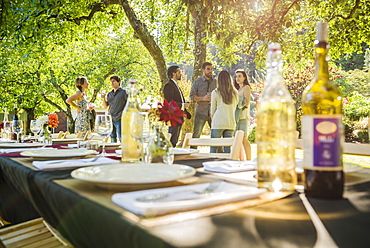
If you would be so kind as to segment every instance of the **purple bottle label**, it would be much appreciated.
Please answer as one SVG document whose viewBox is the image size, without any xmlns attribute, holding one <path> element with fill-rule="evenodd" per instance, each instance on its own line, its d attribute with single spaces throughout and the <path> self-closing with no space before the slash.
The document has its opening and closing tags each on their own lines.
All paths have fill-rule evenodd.
<svg viewBox="0 0 370 248">
<path fill-rule="evenodd" d="M 304 142 L 306 144 L 304 148 L 305 158 L 304 157 L 306 167 L 337 167 L 341 166 L 341 117 L 317 116 L 307 116 L 304 120 L 303 124 L 307 127 L 302 130 L 305 131 Z"/>
<path fill-rule="evenodd" d="M 340 165 L 340 143 L 339 120 L 336 118 L 330 118 L 326 119 L 314 119 L 314 131 L 313 135 L 314 141 L 313 153 L 314 157 L 314 166 L 325 167 L 334 167 Z"/>
</svg>

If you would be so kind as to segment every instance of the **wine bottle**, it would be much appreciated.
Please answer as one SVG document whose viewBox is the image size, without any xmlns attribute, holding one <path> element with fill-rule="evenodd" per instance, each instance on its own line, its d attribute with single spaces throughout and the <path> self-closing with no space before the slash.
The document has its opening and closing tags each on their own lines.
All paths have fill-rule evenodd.
<svg viewBox="0 0 370 248">
<path fill-rule="evenodd" d="M 267 72 L 265 85 L 257 106 L 257 121 L 256 132 L 257 154 L 257 172 L 258 186 L 261 188 L 266 188 L 271 191 L 294 191 L 297 180 L 295 169 L 296 126 L 296 110 L 290 94 L 283 81 L 282 68 L 283 63 L 282 54 L 279 43 L 273 43 L 268 46 L 267 61 Z"/>
<path fill-rule="evenodd" d="M 15 123 L 19 121 L 18 113 L 18 109 L 17 104 L 14 104 L 14 113 L 12 119 L 12 123 L 14 123 L 11 125 L 15 125 L 14 124 Z M 13 131 L 11 134 L 11 140 L 17 140 L 18 143 L 17 136 Z"/>
<path fill-rule="evenodd" d="M 327 23 L 318 23 L 317 34 L 315 45 L 315 53 L 316 57 L 315 74 L 313 81 L 307 86 L 302 95 L 302 108 L 303 112 L 302 121 L 302 134 L 304 145 L 304 158 L 303 162 L 305 182 L 305 192 L 307 196 L 319 198 L 334 199 L 342 197 L 344 181 L 341 144 L 344 140 L 342 121 L 342 97 L 338 88 L 329 80 L 328 63 L 328 27 Z"/>
<path fill-rule="evenodd" d="M 4 108 L 3 124 L 4 126 L 5 124 L 5 123 L 9 121 L 8 116 L 8 112 L 7 108 Z M 2 137 L 1 135 L 1 137 L 6 140 L 8 139 L 8 135 L 5 131 L 4 129 L 6 128 L 4 127 L 5 128 L 1 130 Z"/>
<path fill-rule="evenodd" d="M 122 157 L 121 161 L 128 163 L 134 163 L 139 162 L 140 155 L 139 151 L 140 147 L 138 142 L 131 137 L 130 129 L 130 125 L 133 113 L 140 112 L 140 109 L 137 97 L 138 91 L 136 88 L 136 82 L 132 80 L 129 85 L 129 96 L 125 107 L 122 113 L 121 119 L 121 123 Z"/>
</svg>

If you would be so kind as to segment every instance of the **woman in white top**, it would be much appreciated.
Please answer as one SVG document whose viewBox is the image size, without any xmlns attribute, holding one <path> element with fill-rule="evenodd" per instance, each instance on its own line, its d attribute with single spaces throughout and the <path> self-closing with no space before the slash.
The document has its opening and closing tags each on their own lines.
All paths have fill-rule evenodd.
<svg viewBox="0 0 370 248">
<path fill-rule="evenodd" d="M 235 76 L 234 87 L 238 90 L 239 100 L 237 112 L 239 111 L 240 114 L 236 114 L 236 130 L 240 130 L 244 131 L 243 145 L 245 150 L 247 160 L 251 160 L 251 146 L 248 140 L 248 125 L 250 117 L 250 110 L 249 108 L 250 104 L 250 100 L 251 90 L 247 75 L 244 70 L 235 70 Z"/>
<path fill-rule="evenodd" d="M 211 107 L 210 112 L 212 120 L 211 127 L 211 138 L 232 137 L 234 133 L 236 124 L 235 117 L 235 111 L 238 101 L 238 93 L 232 83 L 232 79 L 230 75 L 227 71 L 221 71 L 218 76 L 217 87 L 211 94 Z M 230 147 L 211 147 L 210 150 L 211 153 L 219 152 L 223 152 L 230 153 Z"/>
</svg>

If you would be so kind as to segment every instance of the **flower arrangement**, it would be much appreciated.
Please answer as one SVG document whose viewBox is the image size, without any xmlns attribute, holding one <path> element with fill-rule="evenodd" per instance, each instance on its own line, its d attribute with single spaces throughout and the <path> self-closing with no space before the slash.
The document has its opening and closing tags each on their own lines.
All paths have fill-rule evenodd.
<svg viewBox="0 0 370 248">
<path fill-rule="evenodd" d="M 36 121 L 37 125 L 44 126 L 46 125 L 48 127 L 53 128 L 57 127 L 59 123 L 58 116 L 58 115 L 54 113 L 52 114 L 46 115 L 39 117 Z"/>
<path fill-rule="evenodd" d="M 176 102 L 172 100 L 173 101 L 169 102 L 165 99 L 163 103 L 158 103 L 158 108 L 151 109 L 150 113 L 149 111 L 149 116 L 153 119 L 151 120 L 155 122 L 157 121 L 161 121 L 166 124 L 170 124 L 171 126 L 175 126 L 178 124 L 176 123 L 182 124 L 183 122 L 184 121 L 180 118 L 185 116 L 185 113 L 178 106 Z"/>
</svg>

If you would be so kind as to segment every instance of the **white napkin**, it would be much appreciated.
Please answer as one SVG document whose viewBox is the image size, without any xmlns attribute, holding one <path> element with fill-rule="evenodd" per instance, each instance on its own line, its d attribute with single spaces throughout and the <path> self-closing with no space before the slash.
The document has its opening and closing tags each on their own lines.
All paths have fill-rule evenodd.
<svg viewBox="0 0 370 248">
<path fill-rule="evenodd" d="M 115 150 L 115 153 L 119 155 L 122 155 L 122 150 L 120 148 L 119 150 Z"/>
<path fill-rule="evenodd" d="M 4 149 L 0 149 L 0 153 L 19 153 L 25 151 L 29 151 L 42 150 L 53 149 L 57 149 L 55 148 L 49 147 L 45 147 L 43 148 L 20 148 Z"/>
<path fill-rule="evenodd" d="M 35 167 L 41 170 L 49 169 L 68 168 L 81 167 L 93 165 L 110 164 L 116 163 L 120 163 L 120 161 L 114 160 L 109 158 L 101 157 L 99 159 L 93 162 L 94 158 L 75 159 L 61 160 L 36 161 L 33 161 L 32 164 Z"/>
<path fill-rule="evenodd" d="M 207 195 L 200 195 L 192 192 L 191 190 L 201 191 L 207 187 L 209 183 L 166 188 L 137 191 L 125 193 L 117 193 L 112 195 L 112 201 L 116 204 L 132 212 L 140 215 L 149 216 L 161 215 L 173 212 L 190 210 L 212 206 L 219 204 L 221 204 L 255 198 L 266 191 L 266 189 L 260 189 L 253 187 L 241 185 L 225 182 L 221 182 L 214 192 Z M 171 194 L 169 197 L 147 202 L 137 201 L 138 198 L 144 197 L 153 194 Z M 194 199 L 181 200 L 183 198 L 198 197 Z"/>
<path fill-rule="evenodd" d="M 252 161 L 244 161 L 224 160 L 226 161 L 222 161 L 204 162 L 202 163 L 205 170 L 215 172 L 228 173 L 232 172 L 236 172 L 252 170 L 256 169 L 256 162 Z"/>
<path fill-rule="evenodd" d="M 66 145 L 70 148 L 76 148 L 79 146 L 76 144 L 68 144 Z"/>
</svg>

